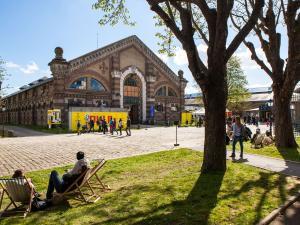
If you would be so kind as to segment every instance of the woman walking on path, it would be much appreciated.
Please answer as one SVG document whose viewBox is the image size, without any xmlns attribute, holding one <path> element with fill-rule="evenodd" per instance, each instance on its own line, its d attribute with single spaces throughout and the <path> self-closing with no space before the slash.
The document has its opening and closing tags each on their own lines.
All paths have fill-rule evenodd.
<svg viewBox="0 0 300 225">
<path fill-rule="evenodd" d="M 126 132 L 127 136 L 131 136 L 131 128 L 130 130 L 131 126 L 131 121 L 129 116 L 128 115 L 126 126 Z"/>
<path fill-rule="evenodd" d="M 114 131 L 117 133 L 118 136 L 117 125 L 117 123 L 115 117 L 113 120 L 113 126 L 112 135 Z"/>
<path fill-rule="evenodd" d="M 122 131 L 123 125 L 122 119 L 120 117 L 118 124 L 119 131 L 120 133 L 120 137 L 122 135 Z"/>
<path fill-rule="evenodd" d="M 235 122 L 232 127 L 233 129 L 233 140 L 232 155 L 229 157 L 235 158 L 235 147 L 237 142 L 239 142 L 240 146 L 240 157 L 242 160 L 243 156 L 243 141 L 245 130 L 244 125 L 241 124 L 241 122 L 240 117 L 236 117 Z"/>
</svg>

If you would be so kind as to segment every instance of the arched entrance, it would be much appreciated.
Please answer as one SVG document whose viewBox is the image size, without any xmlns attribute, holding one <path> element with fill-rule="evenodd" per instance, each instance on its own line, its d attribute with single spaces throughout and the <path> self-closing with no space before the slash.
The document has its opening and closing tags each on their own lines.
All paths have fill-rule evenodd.
<svg viewBox="0 0 300 225">
<path fill-rule="evenodd" d="M 137 76 L 136 74 L 130 74 L 125 78 L 124 83 L 124 90 L 123 101 L 124 107 L 129 109 L 129 115 L 133 124 L 136 124 L 140 122 L 142 118 L 141 116 L 142 108 L 142 94 L 141 89 L 142 91 L 141 85 L 142 87 L 141 82 Z"/>
<path fill-rule="evenodd" d="M 120 108 L 127 108 L 131 111 L 129 113 L 132 123 L 138 123 L 146 120 L 146 82 L 142 74 L 136 67 L 132 66 L 123 72 L 120 78 Z"/>
</svg>

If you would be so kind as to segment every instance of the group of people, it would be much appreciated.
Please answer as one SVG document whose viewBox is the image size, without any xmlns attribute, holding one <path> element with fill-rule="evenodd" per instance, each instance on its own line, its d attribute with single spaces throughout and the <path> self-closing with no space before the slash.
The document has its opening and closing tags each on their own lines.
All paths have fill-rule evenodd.
<svg viewBox="0 0 300 225">
<path fill-rule="evenodd" d="M 28 184 L 30 188 L 28 191 L 29 193 L 31 188 L 34 190 L 33 197 L 36 201 L 32 201 L 32 208 L 37 210 L 41 210 L 52 204 L 54 190 L 58 193 L 62 193 L 69 188 L 76 179 L 90 167 L 90 163 L 85 157 L 84 152 L 80 151 L 76 154 L 77 160 L 74 166 L 71 170 L 66 170 L 64 175 L 60 178 L 58 171 L 54 170 L 50 173 L 47 191 L 45 200 L 41 200 L 40 197 L 41 195 L 35 190 L 35 186 L 30 178 L 25 178 L 23 170 L 19 169 L 15 171 L 12 177 L 13 178 L 21 179 L 25 179 L 25 185 Z"/>
<path fill-rule="evenodd" d="M 259 128 L 256 129 L 256 133 L 252 136 L 252 134 L 251 130 L 247 126 L 245 121 L 242 125 L 240 117 L 236 117 L 232 119 L 233 123 L 232 122 L 227 120 L 226 137 L 226 144 L 229 145 L 231 140 L 232 140 L 232 153 L 230 157 L 236 158 L 235 157 L 236 144 L 239 143 L 240 147 L 240 157 L 242 160 L 243 156 L 243 148 L 244 150 L 243 142 L 246 141 L 250 140 L 252 147 L 256 148 L 265 146 L 270 145 L 274 143 L 274 139 L 269 131 L 266 131 L 266 133 L 262 135 Z M 253 125 L 257 125 L 255 120 Z"/>
<path fill-rule="evenodd" d="M 122 135 L 122 131 L 124 126 L 123 121 L 121 118 L 117 121 L 116 118 L 109 118 L 111 119 L 107 122 L 105 118 L 106 117 L 100 117 L 100 119 L 96 121 L 96 123 L 98 127 L 98 132 L 103 132 L 103 134 L 105 134 L 109 132 L 112 136 L 116 131 L 117 135 Z M 77 134 L 79 135 L 86 132 L 95 132 L 95 123 L 93 119 L 92 119 L 85 125 L 81 125 L 80 120 L 77 121 Z M 125 128 L 126 134 L 127 136 L 131 136 L 131 122 L 130 117 L 128 117 L 126 123 L 126 130 Z"/>
<path fill-rule="evenodd" d="M 194 125 L 197 127 L 201 127 L 205 125 L 205 120 L 204 116 L 202 116 L 192 115 L 192 117 L 190 123 L 191 126 Z M 189 126 L 189 122 L 187 119 L 185 122 L 186 127 L 187 126 Z"/>
<path fill-rule="evenodd" d="M 256 116 L 252 115 L 253 116 L 247 115 L 249 116 L 244 116 L 244 122 L 245 124 L 254 125 L 258 126 L 259 118 L 260 117 Z"/>
</svg>

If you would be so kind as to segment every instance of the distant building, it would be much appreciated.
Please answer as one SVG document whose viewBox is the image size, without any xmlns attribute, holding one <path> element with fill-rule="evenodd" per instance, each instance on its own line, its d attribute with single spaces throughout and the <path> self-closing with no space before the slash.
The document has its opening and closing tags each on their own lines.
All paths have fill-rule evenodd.
<svg viewBox="0 0 300 225">
<path fill-rule="evenodd" d="M 53 76 L 49 78 L 44 77 L 27 85 L 22 86 L 20 90 L 5 97 L 5 112 L 1 114 L 0 120 L 12 124 L 26 124 L 47 125 L 47 111 L 50 109 L 61 109 L 62 121 L 66 126 L 68 123 L 68 114 L 70 107 L 75 107 L 122 108 L 128 109 L 133 124 L 148 121 L 172 121 L 179 120 L 180 111 L 183 107 L 184 92 L 187 82 L 183 77 L 183 74 L 177 75 L 161 60 L 136 36 L 131 36 L 69 61 L 63 58 L 63 50 L 59 47 L 55 49 L 55 57 L 49 64 Z"/>
<path fill-rule="evenodd" d="M 248 90 L 251 95 L 243 104 L 244 108 L 243 116 L 250 115 L 259 116 L 260 120 L 263 121 L 267 120 L 270 117 L 272 108 L 273 100 L 273 93 L 271 87 L 258 87 L 256 88 L 249 88 Z M 191 111 L 198 110 L 203 107 L 202 97 L 202 93 L 195 93 L 191 94 L 185 94 L 185 109 Z M 296 88 L 292 98 L 291 105 L 292 118 L 294 122 L 300 123 L 300 84 Z"/>
</svg>

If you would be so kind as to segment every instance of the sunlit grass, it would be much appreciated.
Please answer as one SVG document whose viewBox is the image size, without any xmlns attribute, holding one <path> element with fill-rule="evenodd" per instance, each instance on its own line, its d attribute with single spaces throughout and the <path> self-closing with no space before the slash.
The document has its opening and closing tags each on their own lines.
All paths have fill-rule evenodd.
<svg viewBox="0 0 300 225">
<path fill-rule="evenodd" d="M 104 182 L 113 188 L 111 192 L 101 194 L 102 198 L 96 204 L 83 204 L 71 199 L 68 205 L 55 206 L 44 211 L 31 213 L 24 219 L 14 217 L 2 219 L 1 224 L 104 224 L 156 224 L 160 225 L 167 224 L 219 224 L 239 224 L 243 225 L 254 224 L 284 202 L 289 195 L 294 195 L 300 187 L 300 182 L 297 180 L 239 163 L 228 162 L 228 168 L 226 174 L 220 173 L 201 174 L 200 170 L 202 159 L 202 153 L 185 149 L 155 153 L 141 156 L 113 160 L 109 160 L 100 174 Z M 46 189 L 50 170 L 35 171 L 28 174 L 33 180 L 39 191 L 44 193 Z M 61 174 L 67 167 L 63 167 L 57 169 Z"/>
</svg>

